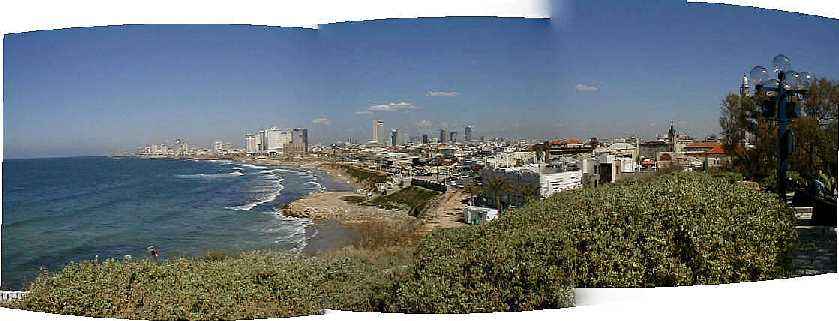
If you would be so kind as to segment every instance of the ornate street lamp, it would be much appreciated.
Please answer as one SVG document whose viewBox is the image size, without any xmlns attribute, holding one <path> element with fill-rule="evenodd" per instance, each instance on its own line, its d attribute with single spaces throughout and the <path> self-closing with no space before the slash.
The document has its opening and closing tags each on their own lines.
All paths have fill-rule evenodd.
<svg viewBox="0 0 839 321">
<path fill-rule="evenodd" d="M 794 151 L 794 136 L 789 127 L 791 120 L 800 116 L 800 103 L 806 95 L 814 77 L 806 72 L 797 72 L 790 69 L 790 59 L 780 53 L 772 59 L 772 73 L 760 65 L 753 67 L 749 74 L 751 83 L 755 85 L 755 92 L 764 94 L 767 98 L 762 107 L 763 116 L 775 120 L 778 125 L 778 154 L 777 183 L 778 193 L 782 201 L 786 201 L 786 193 L 788 161 L 789 155 Z M 771 77 L 776 75 L 776 79 Z"/>
</svg>

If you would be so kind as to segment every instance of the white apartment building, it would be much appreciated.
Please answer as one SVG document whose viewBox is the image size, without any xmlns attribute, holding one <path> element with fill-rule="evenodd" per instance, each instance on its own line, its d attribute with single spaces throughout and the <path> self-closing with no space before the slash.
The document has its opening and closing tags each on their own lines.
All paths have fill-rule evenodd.
<svg viewBox="0 0 839 321">
<path fill-rule="evenodd" d="M 539 178 L 540 180 L 540 193 L 542 197 L 548 197 L 556 193 L 566 190 L 580 188 L 582 187 L 582 170 L 576 171 L 569 171 L 547 174 L 540 174 Z"/>
<path fill-rule="evenodd" d="M 258 146 L 257 139 L 256 135 L 252 134 L 246 134 L 245 137 L 245 150 L 247 154 L 253 154 L 258 152 Z"/>
<path fill-rule="evenodd" d="M 266 142 L 264 150 L 270 152 L 274 152 L 281 153 L 284 145 L 290 143 L 292 139 L 291 131 L 283 130 L 273 127 L 265 130 Z"/>
<path fill-rule="evenodd" d="M 385 142 L 384 122 L 381 120 L 373 120 L 372 127 L 372 138 L 371 143 L 382 144 L 382 146 Z"/>
</svg>

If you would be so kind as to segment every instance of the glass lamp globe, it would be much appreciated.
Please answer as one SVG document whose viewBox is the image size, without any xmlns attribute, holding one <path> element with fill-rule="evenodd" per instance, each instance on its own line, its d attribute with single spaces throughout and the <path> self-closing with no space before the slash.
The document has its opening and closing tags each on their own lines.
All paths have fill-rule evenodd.
<svg viewBox="0 0 839 321">
<path fill-rule="evenodd" d="M 813 75 L 807 72 L 801 72 L 799 75 L 800 81 L 801 81 L 800 85 L 805 89 L 810 87 L 813 82 Z"/>
<path fill-rule="evenodd" d="M 772 88 L 774 88 L 778 87 L 779 83 L 779 81 L 778 80 L 773 78 L 774 79 L 769 79 L 765 80 L 760 83 L 763 87 Z"/>
<path fill-rule="evenodd" d="M 784 72 L 784 81 L 783 79 L 785 89 L 798 89 L 800 85 L 800 74 L 797 72 L 793 70 L 788 70 Z"/>
<path fill-rule="evenodd" d="M 789 58 L 782 54 L 778 54 L 780 55 L 775 56 L 772 61 L 773 69 L 776 72 L 782 72 L 788 70 L 790 66 L 790 62 Z"/>
<path fill-rule="evenodd" d="M 769 80 L 769 75 L 767 69 L 764 67 L 760 65 L 753 67 L 749 74 L 749 79 L 752 84 L 758 85 L 762 85 L 764 81 Z"/>
</svg>

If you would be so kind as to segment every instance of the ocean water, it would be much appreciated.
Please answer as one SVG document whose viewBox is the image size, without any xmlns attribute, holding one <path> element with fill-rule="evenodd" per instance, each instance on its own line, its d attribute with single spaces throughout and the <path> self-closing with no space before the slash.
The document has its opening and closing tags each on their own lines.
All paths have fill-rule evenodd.
<svg viewBox="0 0 839 321">
<path fill-rule="evenodd" d="M 97 255 L 102 259 L 130 255 L 136 258 L 145 257 L 147 245 L 160 247 L 162 257 L 203 255 L 212 250 L 234 253 L 256 249 L 303 250 L 314 228 L 310 220 L 283 216 L 280 210 L 285 204 L 318 190 L 352 190 L 347 184 L 333 180 L 319 172 L 290 168 L 258 166 L 227 161 L 207 161 L 94 157 L 3 160 L 2 221 L 2 289 L 20 289 L 33 280 L 42 267 L 55 272 L 68 262 L 93 259 Z"/>
</svg>

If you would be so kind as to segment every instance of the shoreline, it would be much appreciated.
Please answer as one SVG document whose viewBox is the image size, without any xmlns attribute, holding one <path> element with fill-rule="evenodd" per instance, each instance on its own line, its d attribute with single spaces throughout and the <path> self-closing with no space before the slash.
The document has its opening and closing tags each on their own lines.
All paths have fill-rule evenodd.
<svg viewBox="0 0 839 321">
<path fill-rule="evenodd" d="M 351 186 L 353 191 L 325 190 L 311 193 L 288 203 L 279 211 L 282 216 L 309 219 L 313 224 L 306 228 L 306 245 L 299 253 L 310 255 L 338 250 L 351 246 L 354 241 L 361 237 L 358 230 L 377 223 L 404 223 L 416 226 L 416 235 L 425 235 L 436 229 L 461 227 L 467 225 L 457 218 L 462 217 L 460 204 L 465 195 L 460 191 L 452 190 L 440 195 L 428 210 L 431 216 L 423 219 L 408 215 L 408 209 L 385 209 L 369 205 L 363 205 L 347 200 L 356 197 L 366 199 L 368 195 L 358 192 L 366 190 L 366 184 L 355 179 L 343 170 L 335 166 L 333 162 L 321 159 L 282 160 L 278 159 L 222 159 L 251 165 L 284 167 L 293 169 L 314 171 L 324 185 L 330 185 L 323 180 L 330 180 Z"/>
</svg>

